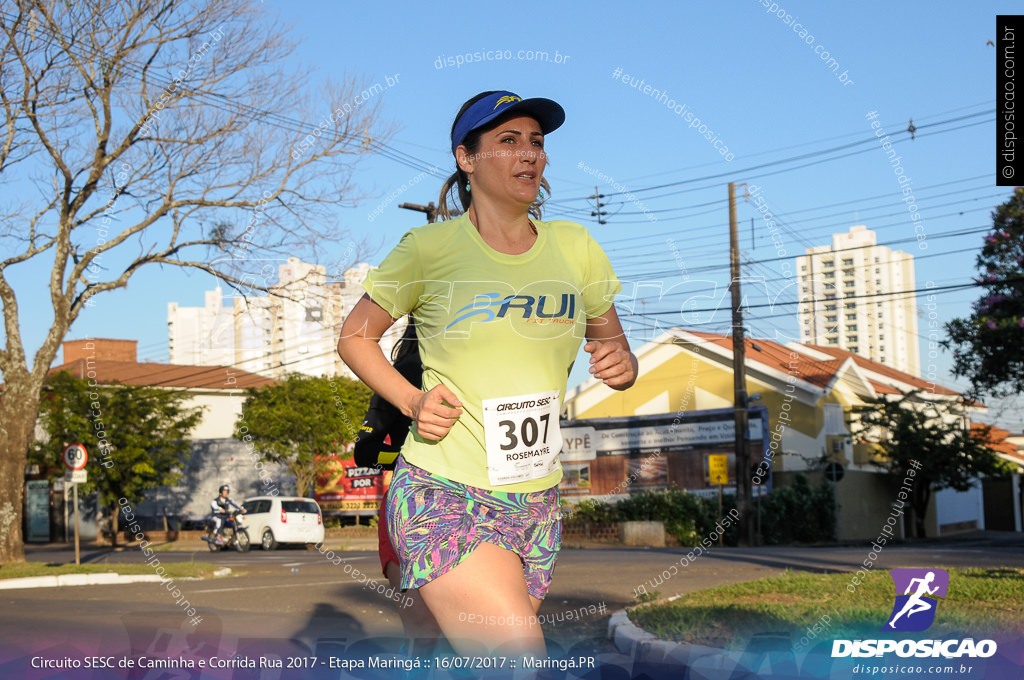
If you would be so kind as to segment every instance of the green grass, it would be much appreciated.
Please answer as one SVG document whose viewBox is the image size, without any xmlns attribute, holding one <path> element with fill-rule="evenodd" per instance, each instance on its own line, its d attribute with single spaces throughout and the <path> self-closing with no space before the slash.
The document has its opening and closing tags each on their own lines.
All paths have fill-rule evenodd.
<svg viewBox="0 0 1024 680">
<path fill-rule="evenodd" d="M 796 643 L 826 615 L 831 625 L 816 635 L 818 639 L 857 638 L 869 633 L 874 637 L 885 624 L 894 604 L 894 585 L 887 571 L 871 571 L 852 594 L 847 588 L 854 575 L 849 573 L 819 574 L 788 571 L 779 576 L 691 593 L 671 602 L 646 604 L 629 611 L 630 619 L 637 625 L 663 639 L 726 648 L 743 645 L 754 635 L 762 633 L 788 633 Z M 1024 569 L 1012 568 L 982 569 L 947 569 L 951 577 L 947 597 L 940 599 L 935 623 L 922 633 L 903 633 L 906 638 L 933 638 L 969 632 L 971 637 L 1018 634 L 1024 627 Z"/>
<path fill-rule="evenodd" d="M 0 579 L 5 579 L 44 576 L 54 576 L 66 574 L 107 573 L 155 575 L 154 567 L 144 564 L 125 564 L 107 563 L 78 565 L 30 562 L 12 563 L 0 565 Z M 160 563 L 165 570 L 165 577 L 182 578 L 189 577 L 202 578 L 212 576 L 213 572 L 223 567 L 214 564 L 201 562 L 180 562 L 176 563 Z"/>
</svg>

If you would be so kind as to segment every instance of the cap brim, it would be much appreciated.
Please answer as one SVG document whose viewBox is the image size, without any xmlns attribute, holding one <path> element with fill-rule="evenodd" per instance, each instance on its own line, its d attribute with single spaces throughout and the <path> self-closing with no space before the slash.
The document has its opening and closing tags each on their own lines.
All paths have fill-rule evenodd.
<svg viewBox="0 0 1024 680">
<path fill-rule="evenodd" d="M 546 98 L 533 98 L 522 100 L 505 108 L 490 120 L 505 116 L 512 112 L 529 115 L 537 120 L 540 125 L 543 134 L 547 134 L 559 128 L 565 122 L 565 110 L 556 102 Z"/>
<path fill-rule="evenodd" d="M 543 134 L 547 134 L 557 129 L 564 123 L 565 117 L 564 109 L 555 101 L 545 98 L 531 98 L 533 99 L 520 100 L 511 105 L 505 106 L 499 111 L 495 111 L 482 117 L 470 128 L 461 131 L 459 143 L 453 140 L 452 152 L 454 152 L 468 133 L 487 126 L 494 121 L 512 114 L 527 115 L 537 120 Z"/>
</svg>

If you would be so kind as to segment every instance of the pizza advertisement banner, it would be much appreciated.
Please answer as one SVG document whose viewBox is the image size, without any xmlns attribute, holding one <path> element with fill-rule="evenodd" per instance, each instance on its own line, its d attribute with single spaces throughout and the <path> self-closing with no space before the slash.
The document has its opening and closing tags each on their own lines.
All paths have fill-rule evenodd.
<svg viewBox="0 0 1024 680">
<path fill-rule="evenodd" d="M 355 511 L 378 510 L 386 489 L 383 469 L 357 466 L 351 457 L 344 459 L 331 455 L 325 462 L 324 470 L 317 478 L 314 497 L 324 511 Z"/>
</svg>

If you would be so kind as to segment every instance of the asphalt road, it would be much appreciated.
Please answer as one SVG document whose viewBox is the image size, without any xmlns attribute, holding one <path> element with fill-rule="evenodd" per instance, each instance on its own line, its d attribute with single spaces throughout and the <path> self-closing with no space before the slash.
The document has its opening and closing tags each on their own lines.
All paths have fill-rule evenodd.
<svg viewBox="0 0 1024 680">
<path fill-rule="evenodd" d="M 8 654 L 14 649 L 51 656 L 71 652 L 86 653 L 174 655 L 176 650 L 205 648 L 208 655 L 258 650 L 289 655 L 325 654 L 354 644 L 397 651 L 402 631 L 396 603 L 364 587 L 354 575 L 357 570 L 384 584 L 375 552 L 340 552 L 338 566 L 314 550 L 286 550 L 267 553 L 257 550 L 248 553 L 158 552 L 163 563 L 194 559 L 232 567 L 231 577 L 200 581 L 182 581 L 175 584 L 203 620 L 194 629 L 178 600 L 159 583 L 10 590 L 0 591 L 0 635 Z M 615 653 L 605 638 L 608 615 L 633 602 L 637 589 L 686 555 L 685 549 L 564 548 L 559 558 L 552 589 L 539 614 L 553 616 L 583 607 L 586 617 L 544 625 L 549 644 L 566 648 L 575 645 L 601 654 Z M 663 597 L 758 578 L 792 569 L 820 572 L 855 571 L 870 549 L 863 547 L 716 549 L 692 562 L 657 588 Z M 903 567 L 1024 567 L 1024 541 L 1014 536 L 1007 539 L 927 543 L 885 547 L 874 564 L 875 571 Z M 83 562 L 142 562 L 139 550 L 83 552 Z M 29 549 L 30 561 L 63 562 L 73 559 L 68 551 Z M 589 606 L 603 606 L 603 613 L 589 615 Z"/>
</svg>

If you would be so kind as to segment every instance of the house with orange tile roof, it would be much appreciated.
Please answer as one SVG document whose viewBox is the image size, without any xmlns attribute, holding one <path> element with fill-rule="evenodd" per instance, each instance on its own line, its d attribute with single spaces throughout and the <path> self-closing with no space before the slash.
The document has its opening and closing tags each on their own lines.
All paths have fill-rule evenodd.
<svg viewBox="0 0 1024 680">
<path fill-rule="evenodd" d="M 995 531 L 1024 531 L 1024 475 L 1018 473 L 1008 477 L 983 480 L 986 528 Z M 998 427 L 972 423 L 970 428 L 975 431 L 987 429 L 988 445 L 998 456 L 1018 469 L 1024 472 L 1024 435 L 1013 436 L 1009 431 Z"/>
<path fill-rule="evenodd" d="M 804 473 L 814 485 L 823 478 L 823 462 L 834 462 L 843 466 L 844 478 L 837 483 L 840 539 L 846 540 L 874 538 L 889 515 L 897 496 L 887 477 L 874 464 L 877 446 L 865 441 L 854 441 L 850 411 L 868 398 L 884 395 L 898 396 L 918 389 L 923 400 L 947 402 L 958 418 L 986 412 L 983 405 L 964 401 L 958 392 L 835 347 L 746 337 L 745 341 L 746 389 L 752 404 L 767 407 L 770 441 L 764 457 L 772 463 L 774 485 L 787 485 L 796 473 Z M 675 327 L 636 350 L 640 370 L 636 384 L 629 391 L 616 391 L 591 378 L 566 393 L 564 417 L 573 420 L 661 414 L 689 414 L 733 407 L 734 388 L 732 337 Z M 980 483 L 977 489 L 962 493 L 946 490 L 936 493 L 926 518 L 927 534 L 933 536 L 985 526 Z"/>
<path fill-rule="evenodd" d="M 191 433 L 192 451 L 188 460 L 183 463 L 183 479 L 177 486 L 156 488 L 144 499 L 128 499 L 137 514 L 154 522 L 166 512 L 168 516 L 183 521 L 198 521 L 207 515 L 209 502 L 217 495 L 219 485 L 230 484 L 233 498 L 240 502 L 249 496 L 289 492 L 294 480 L 281 465 L 266 463 L 261 465 L 262 475 L 255 465 L 258 461 L 234 435 L 247 388 L 273 384 L 273 380 L 242 369 L 228 366 L 197 366 L 142 362 L 136 360 L 137 341 L 93 338 L 64 341 L 63 346 L 63 363 L 50 369 L 50 374 L 66 371 L 78 378 L 88 379 L 99 385 L 119 384 L 156 387 L 185 392 L 190 398 L 186 405 L 203 407 L 202 420 Z M 96 521 L 91 521 L 83 529 L 83 538 L 96 537 Z M 89 461 L 89 466 L 100 464 L 98 457 Z M 252 425 L 250 429 L 258 438 L 258 426 Z M 88 515 L 95 518 L 98 514 L 94 508 Z M 113 463 L 117 463 L 117 453 L 113 451 Z"/>
</svg>

